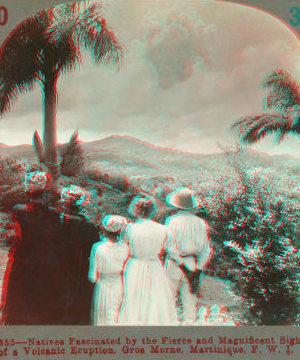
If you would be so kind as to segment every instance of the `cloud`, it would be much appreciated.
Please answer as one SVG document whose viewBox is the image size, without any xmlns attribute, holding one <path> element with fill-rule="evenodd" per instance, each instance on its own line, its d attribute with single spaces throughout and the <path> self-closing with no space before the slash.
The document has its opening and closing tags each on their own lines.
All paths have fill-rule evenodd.
<svg viewBox="0 0 300 360">
<path fill-rule="evenodd" d="M 152 73 L 155 85 L 162 89 L 168 89 L 188 79 L 193 73 L 193 68 L 196 64 L 204 70 L 209 67 L 211 62 L 210 57 L 208 40 L 210 36 L 216 32 L 216 27 L 211 25 L 207 27 L 199 15 L 193 12 L 188 13 L 180 12 L 174 10 L 160 16 L 156 13 L 147 13 L 143 20 L 145 23 L 145 30 L 142 38 L 139 42 L 140 46 L 139 50 L 141 57 Z"/>
</svg>

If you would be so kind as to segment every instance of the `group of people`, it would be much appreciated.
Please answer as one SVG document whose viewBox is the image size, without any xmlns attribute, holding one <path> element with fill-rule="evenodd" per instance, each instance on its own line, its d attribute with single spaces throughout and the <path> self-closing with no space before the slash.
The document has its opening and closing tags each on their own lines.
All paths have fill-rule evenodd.
<svg viewBox="0 0 300 360">
<path fill-rule="evenodd" d="M 99 241 L 99 232 L 96 226 L 81 215 L 81 210 L 89 200 L 89 193 L 83 189 L 76 186 L 65 186 L 59 194 L 51 190 L 51 175 L 41 172 L 26 173 L 24 188 L 26 195 L 26 202 L 13 206 L 13 216 L 16 228 L 20 230 L 21 239 L 18 244 L 10 249 L 2 290 L 2 324 L 7 325 L 90 325 L 90 310 L 93 291 L 93 285 L 88 281 L 89 259 L 91 249 L 94 244 Z"/>
<path fill-rule="evenodd" d="M 168 196 L 166 202 L 179 210 L 174 216 L 168 217 L 164 226 L 152 220 L 158 208 L 155 200 L 151 196 L 142 195 L 133 199 L 128 210 L 137 221 L 133 222 L 122 216 L 116 215 L 105 216 L 100 225 L 101 231 L 106 236 L 100 240 L 98 227 L 81 215 L 79 210 L 90 200 L 88 192 L 76 186 L 68 186 L 61 190 L 60 199 L 52 199 L 53 206 L 44 200 L 51 180 L 46 173 L 29 173 L 25 180 L 25 187 L 28 194 L 28 203 L 15 206 L 14 213 L 21 230 L 22 241 L 11 253 L 6 272 L 2 297 L 5 301 L 2 323 L 10 325 L 179 325 L 176 298 L 180 292 L 183 305 L 184 324 L 193 324 L 197 317 L 196 298 L 201 282 L 201 273 L 209 263 L 212 252 L 207 223 L 193 213 L 202 205 L 199 200 L 188 188 L 181 188 Z M 163 253 L 167 255 L 164 263 L 161 258 Z"/>
<path fill-rule="evenodd" d="M 200 201 L 193 195 L 191 189 L 181 188 L 167 198 L 168 203 L 179 209 L 177 215 L 167 218 L 165 226 L 152 220 L 155 213 L 158 209 L 154 199 L 148 196 L 141 196 L 134 199 L 130 205 L 129 211 L 138 221 L 130 223 L 122 216 L 114 215 L 106 216 L 103 220 L 103 227 L 106 233 L 106 240 L 94 245 L 91 252 L 89 278 L 95 284 L 91 313 L 91 325 L 179 325 L 176 303 L 176 298 L 180 290 L 183 305 L 184 317 L 184 324 L 189 325 L 195 323 L 197 314 L 196 303 L 196 296 L 199 291 L 201 274 L 207 265 L 212 253 L 206 222 L 191 212 L 201 206 Z M 167 251 L 165 265 L 161 260 L 161 255 Z"/>
</svg>

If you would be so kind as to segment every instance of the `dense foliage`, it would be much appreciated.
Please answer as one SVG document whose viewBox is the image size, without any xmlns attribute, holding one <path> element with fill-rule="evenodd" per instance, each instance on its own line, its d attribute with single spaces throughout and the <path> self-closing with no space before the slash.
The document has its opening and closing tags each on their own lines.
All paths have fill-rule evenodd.
<svg viewBox="0 0 300 360">
<path fill-rule="evenodd" d="M 22 173 L 25 169 L 25 164 L 21 161 L 17 159 L 12 157 L 0 156 L 0 187 L 8 187 L 16 185 L 14 184 L 19 184 L 21 181 L 21 175 Z"/>
<path fill-rule="evenodd" d="M 227 154 L 233 164 L 238 176 L 238 184 L 219 192 L 219 206 L 213 209 L 209 208 L 208 220 L 211 224 L 212 237 L 215 243 L 215 256 L 211 266 L 219 270 L 218 273 L 232 281 L 231 289 L 240 301 L 244 303 L 249 311 L 245 314 L 247 322 L 269 325 L 289 324 L 295 321 L 295 317 L 300 308 L 299 297 L 299 277 L 300 253 L 297 247 L 298 228 L 300 207 L 292 207 L 285 198 L 276 196 L 272 191 L 268 178 L 270 172 L 260 169 L 249 171 L 237 160 L 236 155 Z"/>
</svg>

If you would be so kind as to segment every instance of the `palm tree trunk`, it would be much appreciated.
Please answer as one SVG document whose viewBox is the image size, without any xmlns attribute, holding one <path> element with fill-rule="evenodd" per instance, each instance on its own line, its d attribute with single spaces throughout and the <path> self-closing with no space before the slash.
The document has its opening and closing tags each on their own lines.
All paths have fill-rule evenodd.
<svg viewBox="0 0 300 360">
<path fill-rule="evenodd" d="M 56 164 L 57 160 L 57 153 L 56 149 L 57 139 L 56 130 L 57 132 L 56 119 L 57 101 L 56 80 L 50 80 L 44 81 L 43 92 L 43 139 L 44 157 L 46 161 L 51 163 Z"/>
<path fill-rule="evenodd" d="M 59 168 L 57 164 L 57 129 L 56 122 L 57 100 L 57 90 L 56 88 L 57 78 L 53 76 L 45 79 L 43 86 L 43 138 L 44 160 L 45 164 L 49 169 L 51 173 L 54 189 L 57 185 L 59 176 Z"/>
</svg>

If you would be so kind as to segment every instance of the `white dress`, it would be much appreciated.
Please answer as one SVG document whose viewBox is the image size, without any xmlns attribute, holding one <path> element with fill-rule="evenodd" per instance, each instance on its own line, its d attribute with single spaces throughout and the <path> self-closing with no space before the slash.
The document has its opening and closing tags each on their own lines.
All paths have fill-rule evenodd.
<svg viewBox="0 0 300 360">
<path fill-rule="evenodd" d="M 95 326 L 104 325 L 114 325 L 117 323 L 124 293 L 123 278 L 123 268 L 129 254 L 129 248 L 127 244 L 123 243 L 114 243 L 107 239 L 106 241 L 95 244 L 92 249 L 90 259 L 89 280 L 95 284 L 91 309 L 91 324 Z"/>
<path fill-rule="evenodd" d="M 125 239 L 129 244 L 131 256 L 126 266 L 124 274 L 124 299 L 121 311 L 119 325 L 178 325 L 178 321 L 175 300 L 165 270 L 159 257 L 164 250 L 169 233 L 167 227 L 150 220 L 141 220 L 136 223 L 128 225 L 125 235 Z"/>
</svg>

